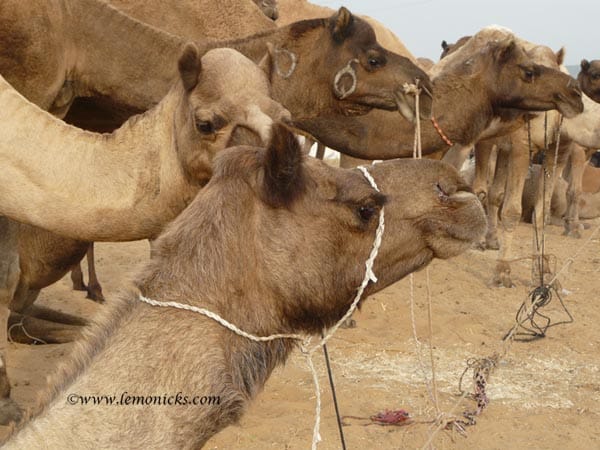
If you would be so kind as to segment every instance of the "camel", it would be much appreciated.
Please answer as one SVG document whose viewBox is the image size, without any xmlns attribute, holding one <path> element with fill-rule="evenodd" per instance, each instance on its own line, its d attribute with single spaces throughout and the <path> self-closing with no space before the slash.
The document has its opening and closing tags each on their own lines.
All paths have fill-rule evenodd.
<svg viewBox="0 0 600 450">
<path fill-rule="evenodd" d="M 227 149 L 215 158 L 214 177 L 158 239 L 152 256 L 135 280 L 135 289 L 108 305 L 101 317 L 49 384 L 45 398 L 39 403 L 22 429 L 5 444 L 7 449 L 47 447 L 62 448 L 76 438 L 78 447 L 125 447 L 201 448 L 211 436 L 239 420 L 251 400 L 257 396 L 275 367 L 283 363 L 296 345 L 292 340 L 281 339 L 263 343 L 249 341 L 205 317 L 188 311 L 152 306 L 139 300 L 139 296 L 162 302 L 173 301 L 210 310 L 245 331 L 262 337 L 276 333 L 303 333 L 316 335 L 343 317 L 365 275 L 363 262 L 370 256 L 381 210 L 385 209 L 385 232 L 373 269 L 378 281 L 367 284 L 363 299 L 426 265 L 434 258 L 449 258 L 466 250 L 485 230 L 485 217 L 478 201 L 452 167 L 436 161 L 388 161 L 368 169 L 381 192 L 372 187 L 360 171 L 334 168 L 314 158 L 304 158 L 297 140 L 283 125 L 275 124 L 268 149 L 244 146 Z M 100 385 L 104 392 L 163 396 L 168 408 L 129 405 L 116 408 L 75 406 L 65 403 L 66 392 L 77 394 L 68 401 L 97 392 Z M 210 395 L 219 403 L 197 408 L 179 406 L 187 395 L 190 403 L 195 395 Z M 130 402 L 117 394 L 116 401 Z"/>
<path fill-rule="evenodd" d="M 592 219 L 600 217 L 600 186 L 598 186 L 598 180 L 600 180 L 600 169 L 586 164 L 584 168 L 582 191 L 579 197 L 579 219 Z M 568 210 L 570 201 L 568 192 L 569 184 L 564 178 L 557 178 L 550 204 L 550 222 L 562 226 L 565 218 L 568 217 Z M 523 204 L 523 209 L 522 220 L 530 222 L 534 211 L 536 198 L 537 180 L 542 167 L 538 164 L 533 164 L 525 184 L 522 200 Z"/>
<path fill-rule="evenodd" d="M 186 40 L 138 22 L 106 4 L 95 0 L 62 0 L 59 8 L 50 7 L 45 1 L 21 2 L 9 0 L 11 7 L 0 10 L 0 73 L 30 100 L 60 117 L 64 116 L 76 97 L 93 95 L 109 106 L 119 105 L 118 123 L 134 111 L 142 111 L 157 103 L 166 93 L 170 82 L 176 75 L 174 58 Z M 274 97 L 299 118 L 315 118 L 323 114 L 337 114 L 342 117 L 375 107 L 397 109 L 399 104 L 404 113 L 412 117 L 412 101 L 402 90 L 403 84 L 419 78 L 425 86 L 429 86 L 427 76 L 410 61 L 387 52 L 378 45 L 369 26 L 343 8 L 327 19 L 310 21 L 264 32 L 246 39 L 222 43 L 204 42 L 199 47 L 232 46 L 258 62 L 269 52 L 273 57 L 271 76 Z M 353 92 L 343 91 L 348 86 L 344 68 L 350 64 L 357 81 Z M 331 62 L 327 66 L 318 63 L 323 57 Z M 42 42 L 39 46 L 27 46 L 27 42 Z M 34 16 L 29 15 L 29 8 L 37 8 Z M 315 42 L 319 42 L 319 52 L 314 51 Z M 336 72 L 341 74 L 334 84 Z M 340 132 L 332 129 L 326 133 Z M 66 248 L 74 243 L 65 243 Z"/>
<path fill-rule="evenodd" d="M 581 69 L 578 75 L 578 81 L 583 92 L 593 100 L 600 103 L 600 60 L 594 60 L 590 61 L 583 59 L 580 65 Z"/>
<path fill-rule="evenodd" d="M 196 45 L 188 44 L 179 58 L 179 80 L 159 104 L 142 115 L 132 118 L 114 133 L 102 135 L 76 129 L 51 116 L 26 100 L 4 80 L 0 79 L 1 126 L 0 158 L 3 170 L 0 175 L 0 212 L 11 219 L 40 227 L 71 239 L 69 247 L 58 235 L 40 242 L 30 228 L 22 226 L 18 239 L 21 268 L 13 266 L 6 277 L 14 294 L 2 298 L 3 325 L 0 329 L 5 333 L 7 307 L 19 311 L 26 309 L 35 299 L 40 288 L 60 278 L 85 252 L 89 241 L 122 241 L 156 237 L 167 223 L 178 215 L 212 175 L 212 160 L 219 151 L 240 141 L 254 143 L 249 134 L 254 134 L 264 141 L 268 139 L 272 120 L 290 119 L 289 112 L 270 98 L 270 87 L 266 73 L 247 58 L 232 49 L 215 49 L 200 57 Z M 14 285 L 15 271 L 18 275 L 18 286 Z"/>
<path fill-rule="evenodd" d="M 311 3 L 306 0 L 278 0 L 279 10 L 279 17 L 276 21 L 277 25 L 281 27 L 285 26 L 297 21 L 309 19 L 313 19 L 330 16 L 335 10 Z M 372 27 L 379 43 L 385 48 L 393 52 L 408 58 L 415 63 L 425 71 L 429 70 L 427 65 L 424 66 L 408 49 L 403 43 L 395 34 L 382 24 L 376 20 L 368 16 L 362 15 L 361 18 L 368 22 Z M 368 161 L 364 158 L 354 158 L 346 154 L 343 149 L 335 148 L 341 152 L 340 157 L 340 166 L 345 167 L 354 167 L 364 162 Z M 316 157 L 323 159 L 325 152 L 325 146 L 317 140 L 317 146 Z M 308 139 L 305 143 L 305 152 L 308 152 L 315 142 L 313 139 Z"/>
</svg>

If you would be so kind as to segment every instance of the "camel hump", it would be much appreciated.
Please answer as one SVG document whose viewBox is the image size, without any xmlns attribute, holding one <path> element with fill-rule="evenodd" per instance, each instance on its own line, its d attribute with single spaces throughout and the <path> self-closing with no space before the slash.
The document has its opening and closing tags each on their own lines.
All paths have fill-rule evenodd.
<svg viewBox="0 0 600 450">
<path fill-rule="evenodd" d="M 276 121 L 273 125 L 271 138 L 265 156 L 265 164 L 264 199 L 266 203 L 274 207 L 289 207 L 295 199 L 299 197 L 303 191 L 305 186 L 302 165 L 302 154 L 300 145 L 296 137 L 286 125 Z"/>
</svg>

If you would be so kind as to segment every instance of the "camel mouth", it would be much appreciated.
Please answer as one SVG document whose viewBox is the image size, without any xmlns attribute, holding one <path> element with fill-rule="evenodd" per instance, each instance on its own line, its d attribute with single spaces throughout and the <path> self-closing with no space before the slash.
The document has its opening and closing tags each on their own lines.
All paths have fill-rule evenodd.
<svg viewBox="0 0 600 450">
<path fill-rule="evenodd" d="M 564 117 L 569 118 L 574 117 L 583 112 L 584 108 L 584 104 L 580 97 L 575 101 L 569 101 L 561 97 L 556 104 L 556 108 Z"/>
<path fill-rule="evenodd" d="M 396 106 L 402 116 L 411 123 L 416 123 L 416 97 L 413 92 L 406 92 L 406 90 L 400 90 L 395 93 Z M 432 115 L 432 94 L 427 88 L 421 88 L 419 96 L 419 118 L 423 120 L 429 120 Z"/>
<path fill-rule="evenodd" d="M 447 197 L 441 202 L 445 206 L 453 210 L 453 220 L 449 221 L 435 216 L 425 220 L 422 224 L 432 235 L 429 245 L 436 258 L 445 259 L 458 255 L 483 238 L 487 230 L 487 220 L 480 201 L 474 193 L 464 190 L 459 190 L 450 195 L 443 192 L 438 195 Z"/>
</svg>

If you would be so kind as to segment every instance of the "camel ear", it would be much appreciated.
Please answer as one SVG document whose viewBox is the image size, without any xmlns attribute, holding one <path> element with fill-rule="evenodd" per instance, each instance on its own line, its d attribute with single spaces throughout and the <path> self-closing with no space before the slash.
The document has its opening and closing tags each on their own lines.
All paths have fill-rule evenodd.
<svg viewBox="0 0 600 450">
<path fill-rule="evenodd" d="M 559 66 L 563 64 L 566 53 L 566 51 L 564 47 L 561 47 L 556 53 L 556 57 L 557 63 Z"/>
<path fill-rule="evenodd" d="M 287 207 L 303 193 L 305 186 L 303 167 L 303 158 L 300 145 L 295 135 L 284 125 L 280 123 L 274 123 L 272 129 L 271 140 L 265 154 L 264 167 L 264 176 L 263 197 L 266 203 L 273 207 Z"/>
<path fill-rule="evenodd" d="M 443 40 L 442 39 L 441 46 L 444 52 L 445 51 L 448 49 L 448 45 L 447 41 Z"/>
<path fill-rule="evenodd" d="M 501 65 L 507 62 L 513 54 L 516 49 L 516 43 L 514 39 L 509 39 L 500 44 L 494 53 L 495 58 Z"/>
<path fill-rule="evenodd" d="M 350 33 L 350 30 L 354 20 L 352 13 L 345 7 L 341 7 L 335 15 L 331 17 L 330 21 L 331 31 L 333 38 L 336 42 L 341 42 L 346 39 Z"/>
<path fill-rule="evenodd" d="M 273 68 L 274 56 L 274 48 L 273 44 L 269 42 L 267 45 L 267 52 L 260 61 L 258 65 L 260 69 L 264 71 L 267 76 L 267 78 L 271 83 L 272 79 L 272 75 L 274 67 Z"/>
<path fill-rule="evenodd" d="M 190 42 L 186 44 L 180 57 L 178 62 L 178 66 L 181 78 L 184 88 L 188 92 L 195 88 L 198 82 L 198 78 L 201 71 L 201 59 L 198 48 L 195 44 Z"/>
<path fill-rule="evenodd" d="M 589 61 L 585 59 L 582 59 L 580 65 L 582 72 L 587 72 L 588 68 L 589 70 L 590 65 Z"/>
</svg>

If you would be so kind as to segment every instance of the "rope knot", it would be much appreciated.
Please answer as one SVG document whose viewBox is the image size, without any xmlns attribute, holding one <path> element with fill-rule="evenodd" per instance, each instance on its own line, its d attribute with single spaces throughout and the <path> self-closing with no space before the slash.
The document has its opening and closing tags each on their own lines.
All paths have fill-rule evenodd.
<svg viewBox="0 0 600 450">
<path fill-rule="evenodd" d="M 418 81 L 417 79 L 416 83 L 411 83 L 405 82 L 403 85 L 403 90 L 405 94 L 411 94 L 416 96 L 421 94 L 421 90 L 418 86 Z"/>
</svg>

